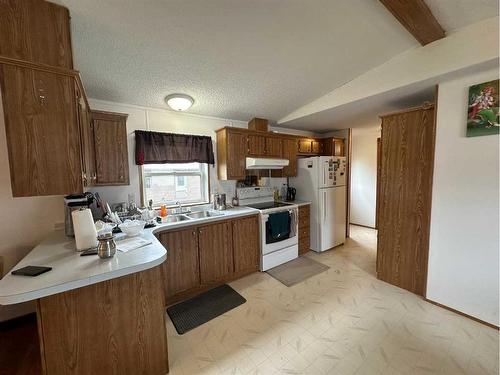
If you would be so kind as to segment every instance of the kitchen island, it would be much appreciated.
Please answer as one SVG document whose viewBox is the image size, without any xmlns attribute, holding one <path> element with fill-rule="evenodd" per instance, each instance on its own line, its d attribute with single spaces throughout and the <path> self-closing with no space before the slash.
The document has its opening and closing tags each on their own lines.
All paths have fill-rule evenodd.
<svg viewBox="0 0 500 375">
<path fill-rule="evenodd" d="M 167 251 L 157 238 L 162 232 L 182 229 L 195 225 L 214 225 L 227 220 L 256 214 L 255 210 L 242 207 L 225 211 L 221 215 L 158 225 L 152 229 L 146 229 L 142 237 L 152 241 L 150 245 L 124 253 L 119 251 L 111 259 L 101 259 L 96 256 L 81 256 L 75 249 L 74 239 L 66 237 L 62 231 L 55 231 L 16 265 L 14 270 L 28 265 L 49 266 L 53 270 L 35 277 L 17 276 L 8 273 L 0 282 L 0 305 L 7 305 L 29 301 L 36 301 L 38 327 L 43 370 L 45 374 L 166 374 L 168 370 L 168 356 L 165 317 L 165 286 L 164 263 L 167 258 Z"/>
</svg>

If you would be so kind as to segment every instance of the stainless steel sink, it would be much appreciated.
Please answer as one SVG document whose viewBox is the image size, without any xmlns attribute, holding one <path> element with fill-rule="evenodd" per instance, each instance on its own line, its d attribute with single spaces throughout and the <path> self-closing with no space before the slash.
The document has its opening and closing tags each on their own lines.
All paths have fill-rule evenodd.
<svg viewBox="0 0 500 375">
<path fill-rule="evenodd" d="M 166 223 L 170 223 L 183 221 L 190 220 L 190 217 L 188 217 L 185 215 L 169 215 L 171 216 L 167 216 L 166 219 L 163 220 L 165 224 Z"/>
<path fill-rule="evenodd" d="M 205 211 L 198 211 L 192 212 L 185 215 L 187 216 L 194 219 L 212 217 L 221 216 L 224 214 L 213 211 L 209 211 L 207 210 Z"/>
</svg>

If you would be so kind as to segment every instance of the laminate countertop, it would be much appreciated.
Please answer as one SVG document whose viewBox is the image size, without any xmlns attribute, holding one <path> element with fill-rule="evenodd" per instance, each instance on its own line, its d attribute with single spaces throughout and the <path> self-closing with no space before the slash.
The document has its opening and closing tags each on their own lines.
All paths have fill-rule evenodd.
<svg viewBox="0 0 500 375">
<path fill-rule="evenodd" d="M 144 230 L 142 237 L 153 241 L 150 245 L 126 252 L 117 251 L 114 257 L 107 259 L 100 259 L 97 255 L 80 257 L 81 253 L 76 252 L 74 239 L 65 236 L 64 231 L 54 231 L 21 260 L 13 269 L 18 269 L 28 265 L 53 267 L 50 271 L 35 277 L 13 275 L 9 272 L 0 281 L 0 305 L 7 305 L 29 301 L 131 274 L 152 268 L 164 262 L 167 257 L 167 251 L 157 239 L 155 234 L 162 231 L 223 220 L 233 218 L 258 214 L 258 210 L 245 207 L 239 207 L 223 211 L 221 216 L 187 220 L 175 223 L 160 224 L 153 228 Z"/>
</svg>

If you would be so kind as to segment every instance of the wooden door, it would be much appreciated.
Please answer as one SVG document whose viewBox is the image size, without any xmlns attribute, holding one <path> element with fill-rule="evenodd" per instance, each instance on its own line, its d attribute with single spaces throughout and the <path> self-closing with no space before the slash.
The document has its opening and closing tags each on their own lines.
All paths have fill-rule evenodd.
<svg viewBox="0 0 500 375">
<path fill-rule="evenodd" d="M 93 186 L 96 180 L 95 161 L 95 153 L 93 136 L 91 114 L 80 88 L 76 85 L 75 89 L 77 100 L 77 109 L 81 143 L 82 154 L 81 156 L 82 160 L 83 178 L 84 186 Z"/>
<path fill-rule="evenodd" d="M 127 115 L 96 111 L 92 111 L 92 121 L 95 155 L 96 185 L 129 185 L 129 179 L 126 122 Z"/>
<path fill-rule="evenodd" d="M 68 9 L 60 5 L 46 1 L 36 0 L 1 0 L 0 5 L 0 55 L 12 58 L 69 69 L 73 68 L 70 28 L 70 18 Z"/>
<path fill-rule="evenodd" d="M 266 137 L 266 140 L 265 155 L 269 157 L 281 158 L 283 154 L 283 148 L 282 139 L 275 137 Z"/>
<path fill-rule="evenodd" d="M 201 284 L 208 284 L 217 282 L 225 279 L 233 273 L 232 229 L 229 221 L 215 224 L 199 227 L 198 232 L 199 248 L 200 270 L 200 276 Z"/>
<path fill-rule="evenodd" d="M 247 273 L 259 270 L 260 254 L 259 227 L 258 216 L 255 216 L 247 218 L 232 220 L 233 246 L 234 258 L 234 272 L 237 274 Z"/>
<path fill-rule="evenodd" d="M 160 241 L 168 251 L 167 259 L 162 265 L 164 284 L 167 303 L 174 295 L 198 288 L 200 284 L 200 275 L 198 251 L 198 234 L 196 228 L 161 233 L 159 237 Z"/>
<path fill-rule="evenodd" d="M 382 125 L 381 148 L 382 154 L 381 167 L 377 264 L 377 275 L 380 279 L 420 295 L 425 295 L 428 253 L 431 205 L 432 178 L 434 158 L 434 142 L 435 136 L 434 107 L 430 106 L 401 113 L 393 114 L 382 117 Z"/>
<path fill-rule="evenodd" d="M 312 140 L 310 139 L 299 139 L 298 144 L 298 153 L 311 153 L 312 151 Z"/>
<path fill-rule="evenodd" d="M 10 169 L 12 192 L 13 197 L 45 195 L 63 195 L 83 192 L 81 153 L 75 89 L 72 77 L 7 65 L 0 67 L 0 75 Z"/>
<path fill-rule="evenodd" d="M 227 179 L 232 180 L 244 179 L 246 174 L 246 166 L 247 142 L 247 138 L 246 134 L 229 131 L 227 133 L 227 148 L 226 163 L 227 169 L 226 173 L 227 175 Z"/>
<path fill-rule="evenodd" d="M 249 135 L 248 138 L 248 155 L 257 156 L 265 156 L 266 152 L 265 153 L 266 147 L 266 137 L 258 135 Z"/>
</svg>

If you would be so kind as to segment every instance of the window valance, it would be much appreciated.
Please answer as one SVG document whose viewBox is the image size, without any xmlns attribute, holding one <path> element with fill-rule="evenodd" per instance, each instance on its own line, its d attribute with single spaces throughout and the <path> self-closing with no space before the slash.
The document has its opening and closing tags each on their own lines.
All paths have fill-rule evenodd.
<svg viewBox="0 0 500 375">
<path fill-rule="evenodd" d="M 211 137 L 205 136 L 178 134 L 136 130 L 135 135 L 136 142 L 135 155 L 137 165 L 150 164 L 179 163 L 184 163 L 197 162 L 201 163 L 214 164 L 214 157 Z"/>
</svg>

